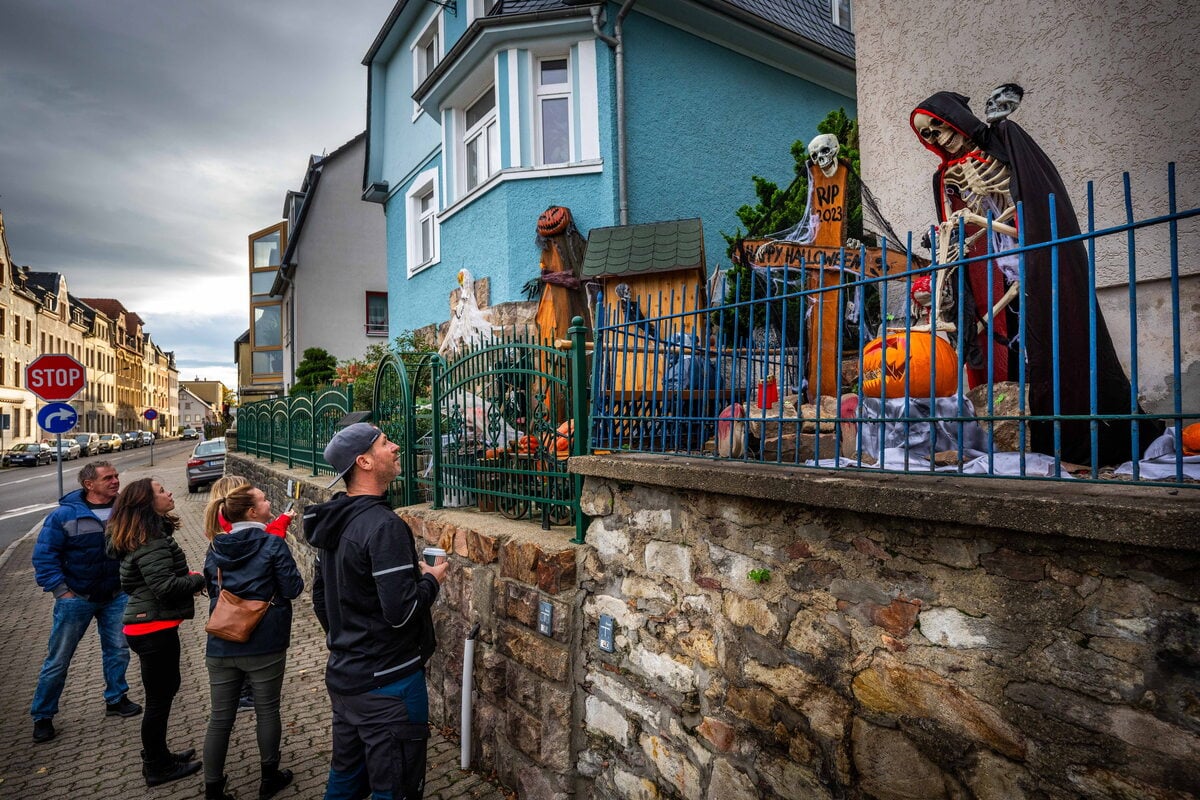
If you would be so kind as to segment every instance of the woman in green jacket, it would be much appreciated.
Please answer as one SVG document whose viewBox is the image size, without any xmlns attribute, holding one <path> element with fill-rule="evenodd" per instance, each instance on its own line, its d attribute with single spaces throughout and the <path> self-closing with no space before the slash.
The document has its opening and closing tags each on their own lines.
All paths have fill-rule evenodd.
<svg viewBox="0 0 1200 800">
<path fill-rule="evenodd" d="M 149 787 L 190 776 L 201 769 L 201 762 L 193 760 L 195 749 L 173 752 L 168 749 L 166 734 L 171 706 L 181 684 L 179 623 L 194 616 L 194 596 L 205 589 L 204 577 L 188 568 L 185 555 L 172 536 L 180 524 L 174 510 L 173 496 L 156 480 L 148 478 L 130 483 L 118 496 L 107 528 L 112 552 L 121 559 L 120 570 L 121 588 L 130 596 L 123 618 L 125 635 L 130 648 L 138 655 L 145 696 L 145 710 L 141 727 L 143 775 Z"/>
</svg>

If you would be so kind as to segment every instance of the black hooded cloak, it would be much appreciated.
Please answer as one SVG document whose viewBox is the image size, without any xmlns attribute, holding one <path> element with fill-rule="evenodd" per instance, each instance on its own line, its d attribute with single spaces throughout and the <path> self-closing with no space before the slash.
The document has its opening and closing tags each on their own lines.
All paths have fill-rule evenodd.
<svg viewBox="0 0 1200 800">
<path fill-rule="evenodd" d="M 1052 240 L 1049 195 L 1054 194 L 1057 239 L 1080 235 L 1077 218 L 1062 179 L 1048 156 L 1021 127 L 1007 118 L 990 127 L 972 114 L 965 96 L 942 91 L 926 99 L 910 114 L 910 124 L 925 146 L 943 159 L 933 178 L 934 199 L 939 219 L 943 219 L 942 181 L 952 155 L 920 137 L 911 118 L 919 112 L 943 121 L 1011 170 L 1010 191 L 1014 201 L 1022 204 L 1023 243 L 1028 246 Z M 1059 395 L 1061 415 L 1089 415 L 1090 406 L 1088 262 L 1085 244 L 1078 241 L 1058 246 Z M 1020 313 L 1024 314 L 1026 377 L 1030 415 L 1054 415 L 1054 378 L 1052 276 L 1052 248 L 1026 252 L 1024 280 L 1020 295 Z M 1131 388 L 1111 340 L 1101 311 L 1097 304 L 1095 345 L 1098 414 L 1142 413 L 1140 406 L 1131 406 Z M 1139 458 L 1147 445 L 1162 432 L 1161 422 L 1139 422 L 1139 452 L 1133 453 L 1130 421 L 1101 420 L 1099 424 L 1097 463 L 1105 466 Z M 1061 460 L 1088 465 L 1092 458 L 1089 421 L 1061 421 Z M 1053 422 L 1030 423 L 1031 450 L 1054 456 Z"/>
</svg>

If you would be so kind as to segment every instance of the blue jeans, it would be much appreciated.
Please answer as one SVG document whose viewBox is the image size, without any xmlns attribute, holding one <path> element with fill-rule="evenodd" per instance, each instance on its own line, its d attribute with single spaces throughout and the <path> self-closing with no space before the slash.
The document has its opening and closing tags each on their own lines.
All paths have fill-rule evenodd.
<svg viewBox="0 0 1200 800">
<path fill-rule="evenodd" d="M 101 643 L 105 684 L 104 696 L 106 703 L 117 703 L 127 692 L 126 669 L 130 659 L 130 653 L 122 628 L 122 618 L 128 599 L 124 592 L 104 603 L 94 603 L 81 597 L 55 599 L 52 628 L 48 646 L 48 653 L 41 670 L 30 713 L 35 720 L 52 718 L 58 711 L 59 700 L 65 684 L 69 665 L 79 643 L 87 631 L 92 619 L 96 619 Z"/>
</svg>

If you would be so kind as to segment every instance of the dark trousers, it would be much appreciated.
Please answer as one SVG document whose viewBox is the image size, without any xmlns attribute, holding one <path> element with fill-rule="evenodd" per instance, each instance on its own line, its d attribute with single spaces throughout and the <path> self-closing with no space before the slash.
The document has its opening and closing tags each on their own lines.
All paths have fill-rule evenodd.
<svg viewBox="0 0 1200 800">
<path fill-rule="evenodd" d="M 363 797 L 368 786 L 373 800 L 420 800 L 423 796 L 428 735 L 428 699 L 424 672 L 422 671 L 375 691 L 357 695 L 341 695 L 331 691 L 333 748 L 331 768 L 325 798 L 331 800 L 357 799 Z"/>
<path fill-rule="evenodd" d="M 280 758 L 281 725 L 280 698 L 285 672 L 286 652 L 234 657 L 206 657 L 209 674 L 211 702 L 211 714 L 204 745 L 205 782 L 218 782 L 223 778 L 229 742 L 237 713 L 237 708 L 244 681 L 249 681 L 254 688 L 256 733 L 261 763 L 278 765 Z"/>
<path fill-rule="evenodd" d="M 145 708 L 141 726 L 141 737 L 145 759 L 162 764 L 171 758 L 166 736 L 171 706 L 181 684 L 180 665 L 180 643 L 177 627 L 144 635 L 130 635 L 126 637 L 129 647 L 138 655 L 145 698 Z"/>
</svg>

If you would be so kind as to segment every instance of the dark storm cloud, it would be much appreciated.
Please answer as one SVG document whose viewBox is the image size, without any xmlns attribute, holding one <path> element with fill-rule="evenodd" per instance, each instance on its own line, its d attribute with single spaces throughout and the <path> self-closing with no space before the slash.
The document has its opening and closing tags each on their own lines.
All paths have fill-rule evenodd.
<svg viewBox="0 0 1200 800">
<path fill-rule="evenodd" d="M 278 220 L 285 191 L 298 185 L 310 154 L 335 149 L 365 127 L 366 73 L 359 62 L 391 9 L 391 0 L 342 0 L 336 4 L 314 0 L 206 0 L 197 3 L 178 0 L 3 0 L 0 4 L 0 204 L 14 261 L 41 270 L 64 272 L 73 295 L 116 297 L 143 316 L 155 341 L 184 361 L 232 362 L 233 340 L 246 329 L 246 235 Z"/>
</svg>

